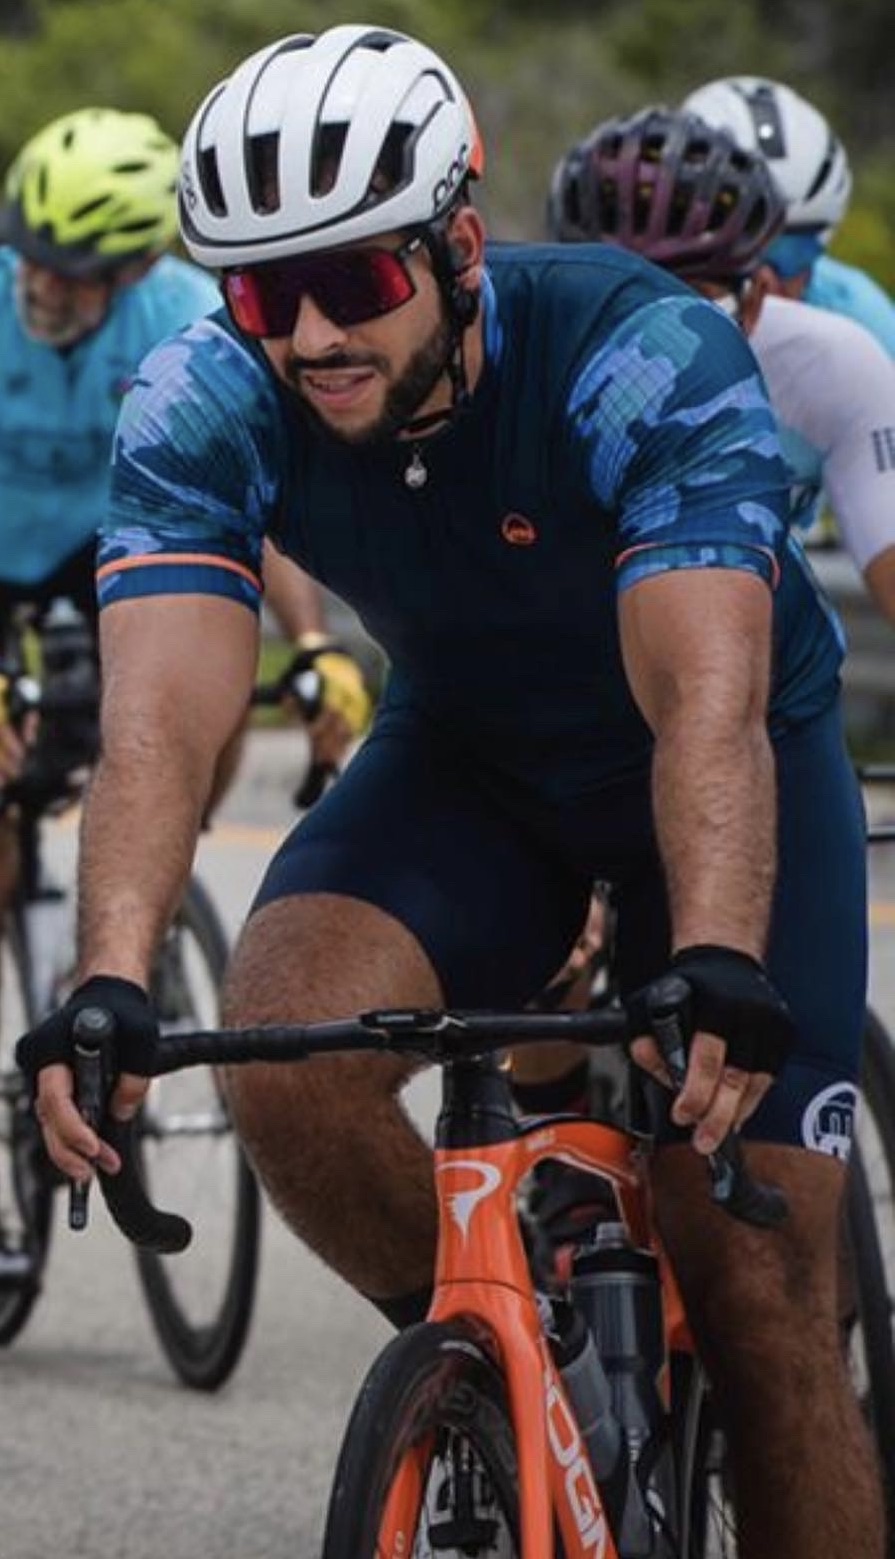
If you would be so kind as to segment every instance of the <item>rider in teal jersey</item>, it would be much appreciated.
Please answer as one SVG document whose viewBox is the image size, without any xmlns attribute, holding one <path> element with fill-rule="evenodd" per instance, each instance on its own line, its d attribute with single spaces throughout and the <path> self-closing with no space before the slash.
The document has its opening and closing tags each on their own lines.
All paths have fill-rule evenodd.
<svg viewBox="0 0 895 1559">
<path fill-rule="evenodd" d="M 698 115 L 710 125 L 727 127 L 741 148 L 763 152 L 787 203 L 785 227 L 765 255 L 774 288 L 784 295 L 849 317 L 861 324 L 895 357 L 895 304 L 879 284 L 866 273 L 827 254 L 826 248 L 847 209 L 853 183 L 845 150 L 829 124 L 814 106 L 785 84 L 757 77 L 739 76 L 715 80 L 689 93 L 681 107 Z"/>
<path fill-rule="evenodd" d="M 208 273 L 166 252 L 176 236 L 177 147 L 149 115 L 88 107 L 54 120 L 26 143 L 9 172 L 0 223 L 0 583 L 0 622 L 18 600 L 43 608 L 58 596 L 68 597 L 92 619 L 95 614 L 95 537 L 109 504 L 111 441 L 121 402 L 143 356 L 161 340 L 220 305 L 220 292 Z M 368 702 L 359 670 L 347 654 L 332 654 L 317 587 L 270 550 L 265 564 L 272 603 L 285 630 L 305 654 L 316 656 L 324 684 L 325 711 L 314 727 L 315 757 L 332 758 L 365 722 Z M 14 772 L 22 758 L 21 743 L 0 721 L 0 776 Z"/>
<path fill-rule="evenodd" d="M 843 1171 L 812 1124 L 833 1097 L 851 1111 L 865 990 L 864 825 L 838 722 L 838 634 L 788 539 L 786 475 L 772 411 L 748 342 L 722 311 L 641 258 L 602 246 L 489 245 L 469 185 L 482 172 L 481 140 L 460 82 L 432 49 L 385 28 L 339 26 L 261 48 L 208 95 L 187 131 L 181 180 L 183 235 L 193 259 L 221 273 L 227 311 L 198 322 L 146 358 L 123 407 L 115 442 L 112 504 L 102 540 L 103 745 L 82 832 L 80 986 L 66 1005 L 21 1042 L 52 1161 L 78 1181 L 119 1161 L 71 1103 L 72 1024 L 85 1003 L 106 1007 L 124 1038 L 113 1110 L 132 1114 L 145 1094 L 158 1028 L 146 988 L 151 959 L 189 862 L 217 755 L 243 711 L 256 655 L 261 552 L 267 536 L 352 603 L 387 650 L 393 670 L 372 733 L 343 778 L 276 851 L 235 954 L 228 983 L 227 1022 L 319 1019 L 384 1005 L 492 1007 L 529 1000 L 561 965 L 582 925 L 594 878 L 619 886 L 619 977 L 631 994 L 672 967 L 689 981 L 696 1015 L 687 1079 L 672 1112 L 693 1142 L 665 1139 L 650 1162 L 664 1234 L 714 1376 L 735 1456 L 743 1559 L 812 1559 L 840 1528 L 866 1559 L 883 1553 L 865 1437 L 839 1354 L 835 1270 Z M 246 1067 L 228 1081 L 236 1122 L 277 1205 L 298 1235 L 399 1325 L 426 1314 L 436 1233 L 431 1152 L 401 1108 L 405 1062 L 356 1056 L 286 1068 Z M 785 1186 L 792 1216 L 769 1236 L 711 1216 L 700 1158 L 738 1125 L 754 1170 Z M 656 1048 L 639 1035 L 635 1055 L 657 1072 Z"/>
</svg>

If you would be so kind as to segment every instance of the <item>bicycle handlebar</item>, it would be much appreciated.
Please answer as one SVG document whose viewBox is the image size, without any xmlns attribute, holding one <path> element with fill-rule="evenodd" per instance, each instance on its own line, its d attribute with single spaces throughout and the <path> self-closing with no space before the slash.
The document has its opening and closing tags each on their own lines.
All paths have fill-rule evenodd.
<svg viewBox="0 0 895 1559">
<path fill-rule="evenodd" d="M 350 1050 L 389 1051 L 443 1063 L 482 1056 L 505 1047 L 561 1039 L 599 1048 L 631 1038 L 627 1014 L 621 1007 L 571 1013 L 504 1013 L 441 1011 L 422 1009 L 378 1009 L 350 1019 L 303 1025 L 176 1033 L 162 1037 L 153 1061 L 154 1077 L 192 1066 L 297 1061 Z M 133 1146 L 133 1124 L 112 1121 L 105 1106 L 100 1130 L 123 1160 L 119 1175 L 97 1174 L 103 1196 L 117 1227 L 135 1243 L 166 1254 L 184 1249 L 192 1236 L 189 1224 L 177 1215 L 160 1211 L 150 1203 L 138 1173 Z M 777 1187 L 757 1183 L 745 1166 L 739 1137 L 733 1133 L 706 1159 L 713 1200 L 731 1215 L 760 1227 L 777 1227 L 787 1215 L 785 1199 Z M 82 1010 L 75 1020 L 75 1099 L 95 1119 L 96 1076 L 103 1078 L 106 1105 L 115 1079 L 113 1018 L 99 1008 Z M 690 993 L 685 981 L 675 975 L 654 985 L 655 998 L 650 1008 L 651 1027 L 677 1087 L 686 1071 L 685 1029 Z M 70 1210 L 70 1225 L 83 1228 L 87 1216 L 82 1187 Z"/>
</svg>

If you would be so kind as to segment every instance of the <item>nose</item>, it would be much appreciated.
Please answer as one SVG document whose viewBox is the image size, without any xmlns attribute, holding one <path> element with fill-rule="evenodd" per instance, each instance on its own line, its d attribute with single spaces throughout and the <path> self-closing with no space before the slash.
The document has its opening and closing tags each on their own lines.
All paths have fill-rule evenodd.
<svg viewBox="0 0 895 1559">
<path fill-rule="evenodd" d="M 323 357 L 344 345 L 347 331 L 331 320 L 319 307 L 310 294 L 304 294 L 300 301 L 292 334 L 292 347 L 299 357 L 315 358 Z"/>
</svg>

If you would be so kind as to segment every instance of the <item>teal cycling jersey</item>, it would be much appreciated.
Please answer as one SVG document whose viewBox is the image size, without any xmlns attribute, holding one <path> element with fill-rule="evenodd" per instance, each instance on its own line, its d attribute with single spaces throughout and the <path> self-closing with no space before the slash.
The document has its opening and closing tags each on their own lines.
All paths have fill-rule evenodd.
<svg viewBox="0 0 895 1559">
<path fill-rule="evenodd" d="M 863 271 L 824 254 L 816 261 L 812 268 L 809 284 L 803 296 L 803 301 L 820 308 L 852 318 L 870 332 L 891 356 L 895 358 L 895 304 L 881 286 Z"/>
<path fill-rule="evenodd" d="M 774 719 L 783 725 L 825 705 L 833 695 L 841 650 L 833 618 L 788 539 L 786 478 L 774 421 L 755 360 L 739 329 L 710 303 L 636 256 L 597 246 L 494 246 L 490 250 L 483 296 L 485 361 L 469 403 L 444 430 L 426 439 L 351 446 L 310 426 L 298 399 L 274 377 L 258 344 L 241 339 L 223 315 L 201 322 L 151 355 L 126 399 L 116 437 L 111 511 L 100 549 L 100 605 L 158 593 L 207 592 L 258 605 L 262 539 L 269 534 L 306 570 L 352 604 L 392 662 L 384 719 L 425 711 L 427 719 L 556 795 L 643 762 L 651 739 L 626 684 L 618 640 L 617 595 L 651 576 L 679 569 L 727 568 L 745 571 L 779 589 Z"/>
<path fill-rule="evenodd" d="M 140 281 L 117 292 L 102 326 L 72 347 L 63 351 L 29 338 L 20 321 L 15 298 L 17 255 L 9 248 L 0 249 L 0 580 L 19 586 L 39 584 L 94 536 L 108 505 L 112 438 L 123 394 L 142 357 L 170 333 L 217 307 L 220 293 L 206 273 L 172 257 L 162 257 Z"/>
</svg>

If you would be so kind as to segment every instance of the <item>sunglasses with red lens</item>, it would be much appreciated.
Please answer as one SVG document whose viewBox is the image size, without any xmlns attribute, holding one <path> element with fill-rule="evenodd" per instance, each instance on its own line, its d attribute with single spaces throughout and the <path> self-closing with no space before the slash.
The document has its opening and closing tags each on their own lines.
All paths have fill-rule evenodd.
<svg viewBox="0 0 895 1559">
<path fill-rule="evenodd" d="M 320 311 L 336 326 L 347 327 L 386 315 L 411 300 L 417 287 L 405 261 L 422 246 L 424 239 L 416 234 L 396 249 L 368 248 L 322 251 L 225 271 L 220 282 L 228 310 L 236 326 L 248 336 L 260 338 L 286 337 L 293 333 L 302 297 L 310 296 Z"/>
</svg>

